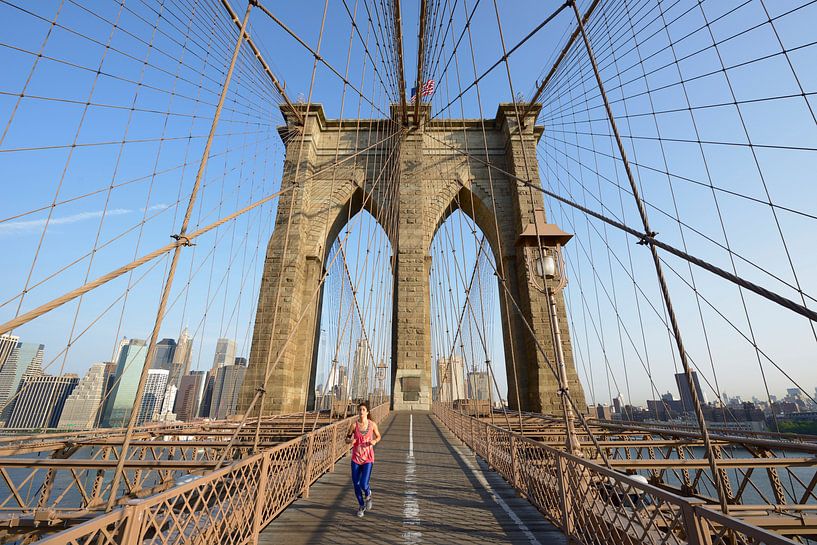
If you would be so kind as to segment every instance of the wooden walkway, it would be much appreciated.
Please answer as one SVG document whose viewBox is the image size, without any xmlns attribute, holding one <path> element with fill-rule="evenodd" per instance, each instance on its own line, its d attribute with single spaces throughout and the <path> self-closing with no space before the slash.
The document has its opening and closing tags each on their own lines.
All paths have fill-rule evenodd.
<svg viewBox="0 0 817 545">
<path fill-rule="evenodd" d="M 451 543 L 519 543 L 549 545 L 567 543 L 563 535 L 526 501 L 518 497 L 502 478 L 490 470 L 427 412 L 401 413 L 393 415 L 381 425 L 383 440 L 376 448 L 376 458 L 371 481 L 374 508 L 362 518 L 356 517 L 357 503 L 351 483 L 348 456 L 339 461 L 334 472 L 324 476 L 311 488 L 309 498 L 296 501 L 261 533 L 259 543 L 284 545 L 374 543 L 390 544 Z"/>
</svg>

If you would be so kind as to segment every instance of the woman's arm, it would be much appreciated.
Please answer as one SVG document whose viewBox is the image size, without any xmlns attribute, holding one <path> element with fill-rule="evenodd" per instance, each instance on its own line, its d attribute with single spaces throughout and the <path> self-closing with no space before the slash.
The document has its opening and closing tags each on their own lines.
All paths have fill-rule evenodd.
<svg viewBox="0 0 817 545">
<path fill-rule="evenodd" d="M 372 447 L 373 446 L 381 440 L 381 435 L 379 431 L 379 429 L 376 423 L 372 422 L 373 428 L 374 441 L 371 442 Z"/>
<path fill-rule="evenodd" d="M 354 424 L 352 424 L 349 429 L 346 435 L 346 443 L 350 443 L 354 440 L 352 440 L 354 432 Z"/>
</svg>

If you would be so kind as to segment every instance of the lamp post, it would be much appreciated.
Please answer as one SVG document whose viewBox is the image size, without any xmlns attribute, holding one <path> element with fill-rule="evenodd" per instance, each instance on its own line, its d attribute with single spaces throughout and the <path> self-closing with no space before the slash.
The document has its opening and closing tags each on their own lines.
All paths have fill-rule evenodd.
<svg viewBox="0 0 817 545">
<path fill-rule="evenodd" d="M 550 313 L 550 323 L 554 347 L 559 394 L 564 415 L 566 432 L 566 449 L 573 454 L 580 454 L 581 446 L 575 430 L 575 418 L 569 398 L 569 385 L 564 355 L 556 301 L 556 295 L 566 287 L 568 281 L 561 249 L 574 235 L 562 231 L 557 225 L 544 222 L 544 213 L 537 211 L 535 222 L 527 226 L 520 237 L 525 243 L 525 257 L 531 284 L 538 290 L 547 296 Z"/>
</svg>

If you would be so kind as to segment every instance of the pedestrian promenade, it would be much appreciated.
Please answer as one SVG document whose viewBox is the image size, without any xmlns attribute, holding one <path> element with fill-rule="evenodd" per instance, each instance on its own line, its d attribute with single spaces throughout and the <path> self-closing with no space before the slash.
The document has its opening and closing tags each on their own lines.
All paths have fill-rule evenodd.
<svg viewBox="0 0 817 545">
<path fill-rule="evenodd" d="M 518 543 L 549 545 L 566 543 L 565 537 L 525 500 L 518 497 L 505 481 L 476 458 L 428 412 L 399 412 L 392 415 L 381 425 L 382 441 L 376 448 L 376 460 L 372 475 L 373 509 L 362 518 L 356 517 L 357 503 L 351 483 L 348 455 L 339 461 L 334 472 L 328 473 L 310 488 L 309 498 L 301 498 L 288 508 L 261 533 L 259 543 L 284 545 L 374 543 L 382 544 L 459 543 L 473 544 Z"/>
</svg>

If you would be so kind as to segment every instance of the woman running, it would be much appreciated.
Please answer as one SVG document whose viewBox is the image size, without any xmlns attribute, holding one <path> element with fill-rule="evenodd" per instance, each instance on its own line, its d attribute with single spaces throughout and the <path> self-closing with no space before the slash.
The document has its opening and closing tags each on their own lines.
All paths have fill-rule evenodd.
<svg viewBox="0 0 817 545">
<path fill-rule="evenodd" d="M 359 504 L 358 517 L 363 517 L 365 510 L 372 510 L 372 497 L 369 484 L 374 458 L 374 451 L 373 446 L 379 442 L 381 437 L 377 424 L 368 418 L 369 411 L 368 402 L 361 402 L 358 406 L 358 419 L 352 425 L 346 437 L 347 443 L 353 443 L 352 449 L 351 470 L 355 493 Z"/>
</svg>

